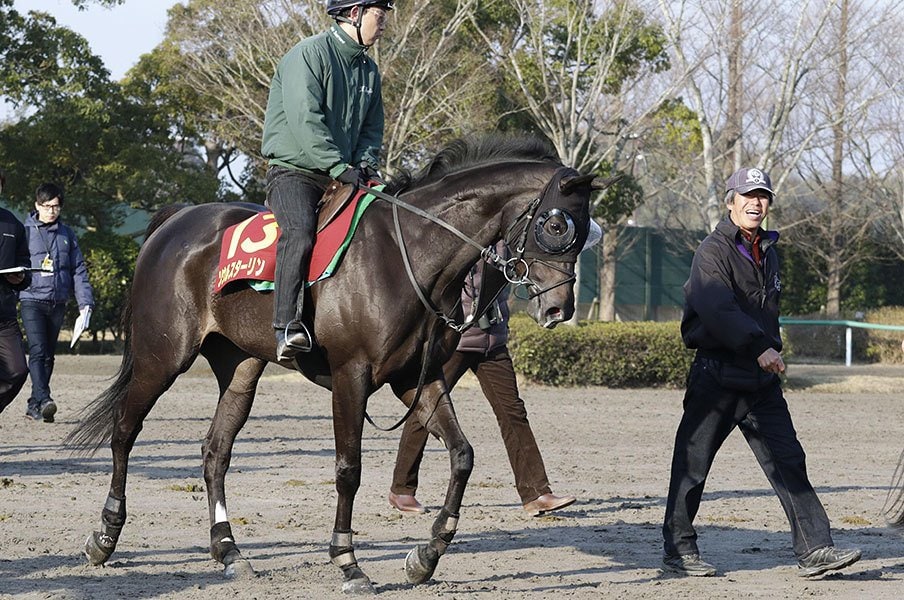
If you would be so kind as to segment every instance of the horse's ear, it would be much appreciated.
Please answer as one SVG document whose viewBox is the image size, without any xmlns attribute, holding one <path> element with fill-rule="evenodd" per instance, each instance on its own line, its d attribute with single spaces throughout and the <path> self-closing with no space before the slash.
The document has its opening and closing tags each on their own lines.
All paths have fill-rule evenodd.
<svg viewBox="0 0 904 600">
<path fill-rule="evenodd" d="M 603 190 L 611 186 L 615 183 L 624 178 L 624 174 L 619 174 L 612 177 L 605 179 L 598 177 L 594 177 L 591 183 L 591 189 L 596 190 Z"/>
<path fill-rule="evenodd" d="M 561 193 L 566 195 L 578 188 L 590 184 L 595 176 L 592 174 L 589 175 L 563 176 L 559 182 L 559 188 Z"/>
<path fill-rule="evenodd" d="M 607 188 L 624 177 L 624 175 L 620 174 L 610 178 L 604 179 L 589 173 L 588 175 L 581 175 L 570 177 L 563 177 L 560 181 L 559 185 L 560 191 L 564 194 L 568 194 L 580 187 L 589 186 L 593 190 L 602 190 Z"/>
</svg>

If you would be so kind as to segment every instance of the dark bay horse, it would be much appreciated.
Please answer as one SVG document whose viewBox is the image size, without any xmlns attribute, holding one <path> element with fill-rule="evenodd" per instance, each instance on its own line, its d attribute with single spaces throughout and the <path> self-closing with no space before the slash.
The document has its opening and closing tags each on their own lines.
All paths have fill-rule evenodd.
<svg viewBox="0 0 904 600">
<path fill-rule="evenodd" d="M 453 144 L 438 154 L 420 176 L 387 189 L 416 210 L 395 209 L 389 202 L 376 202 L 365 212 L 337 275 L 308 289 L 316 348 L 290 365 L 332 393 L 338 501 L 329 555 L 343 573 L 343 592 L 374 592 L 370 580 L 356 562 L 352 538 L 352 510 L 361 475 L 362 431 L 368 397 L 386 383 L 407 407 L 413 403 L 421 381 L 422 394 L 412 414 L 447 446 L 452 469 L 443 507 L 433 523 L 430 542 L 414 547 L 406 559 L 406 575 L 413 584 L 428 580 L 456 532 L 460 506 L 473 463 L 473 452 L 455 417 L 440 367 L 455 348 L 459 333 L 437 314 L 460 323 L 462 316 L 458 301 L 466 273 L 488 247 L 505 238 L 515 258 L 504 267 L 509 281 L 521 281 L 532 296 L 533 318 L 547 328 L 573 316 L 573 265 L 588 233 L 590 192 L 606 185 L 561 165 L 547 146 L 535 139 L 490 137 Z M 254 570 L 240 552 L 228 522 L 224 483 L 235 438 L 248 417 L 259 378 L 268 362 L 276 361 L 272 326 L 272 298 L 241 285 L 212 294 L 223 230 L 255 213 L 253 206 L 217 203 L 164 211 L 155 216 L 137 262 L 128 302 L 124 309 L 125 350 L 115 382 L 89 406 L 80 424 L 66 443 L 87 452 L 111 442 L 113 467 L 111 487 L 101 515 L 101 529 L 88 536 L 84 552 L 90 564 L 103 564 L 112 555 L 126 518 L 125 494 L 128 458 L 146 417 L 158 399 L 201 353 L 209 362 L 219 385 L 219 404 L 201 450 L 211 526 L 211 555 L 225 565 L 226 576 L 251 576 Z"/>
</svg>

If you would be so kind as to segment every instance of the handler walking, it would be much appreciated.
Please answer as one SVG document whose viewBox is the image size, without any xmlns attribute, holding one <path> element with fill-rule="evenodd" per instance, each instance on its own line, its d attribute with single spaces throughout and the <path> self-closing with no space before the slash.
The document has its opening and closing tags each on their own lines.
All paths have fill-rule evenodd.
<svg viewBox="0 0 904 600">
<path fill-rule="evenodd" d="M 697 351 L 688 376 L 683 416 L 677 430 L 663 530 L 664 544 L 663 571 L 684 575 L 713 576 L 717 570 L 701 558 L 693 525 L 709 470 L 721 445 L 735 427 L 740 428 L 779 499 L 790 523 L 794 555 L 798 558 L 799 576 L 810 577 L 851 565 L 861 557 L 860 550 L 834 548 L 828 518 L 805 472 L 805 454 L 797 438 L 777 374 L 785 371 L 778 320 L 781 285 L 776 247 L 778 232 L 760 229 L 774 198 L 769 174 L 751 167 L 735 172 L 726 182 L 728 213 L 695 252 L 689 279 L 684 287 L 686 301 L 680 329 L 686 346 Z"/>
<path fill-rule="evenodd" d="M 445 380 L 450 391 L 465 373 L 470 370 L 474 372 L 496 416 L 524 510 L 533 517 L 569 506 L 577 500 L 572 496 L 558 496 L 552 493 L 540 451 L 528 420 L 524 402 L 520 397 L 513 365 L 507 347 L 509 310 L 506 289 L 476 325 L 464 332 L 454 354 L 443 366 Z M 402 512 L 422 513 L 427 511 L 415 497 L 418 481 L 418 473 L 429 433 L 416 418 L 406 420 L 400 443 L 389 496 L 390 505 Z M 482 262 L 470 271 L 461 295 L 463 311 L 472 316 L 478 304 L 482 275 L 487 263 Z"/>
</svg>

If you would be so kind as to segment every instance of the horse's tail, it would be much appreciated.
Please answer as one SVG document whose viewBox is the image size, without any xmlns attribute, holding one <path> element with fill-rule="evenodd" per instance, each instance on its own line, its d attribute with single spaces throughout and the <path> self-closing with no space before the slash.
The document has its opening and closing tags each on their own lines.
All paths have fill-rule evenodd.
<svg viewBox="0 0 904 600">
<path fill-rule="evenodd" d="M 902 451 L 895 471 L 891 483 L 882 512 L 889 524 L 894 527 L 904 527 L 904 451 Z"/>
<path fill-rule="evenodd" d="M 111 441 L 115 423 L 114 418 L 117 407 L 124 401 L 133 373 L 133 357 L 130 343 L 132 314 L 131 300 L 127 298 L 124 305 L 121 320 L 124 337 L 124 348 L 120 367 L 113 383 L 81 412 L 81 421 L 65 440 L 64 444 L 73 454 L 87 456 L 93 455 L 101 446 Z"/>
</svg>

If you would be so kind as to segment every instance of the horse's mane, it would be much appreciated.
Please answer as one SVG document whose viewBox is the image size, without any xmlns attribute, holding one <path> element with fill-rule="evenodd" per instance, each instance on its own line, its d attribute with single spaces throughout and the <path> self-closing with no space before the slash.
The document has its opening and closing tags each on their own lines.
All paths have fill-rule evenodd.
<svg viewBox="0 0 904 600">
<path fill-rule="evenodd" d="M 533 136 L 512 136 L 500 134 L 490 134 L 482 136 L 473 136 L 454 140 L 443 149 L 420 171 L 415 175 L 405 171 L 388 183 L 387 189 L 388 193 L 397 195 L 407 190 L 434 182 L 446 175 L 484 164 L 503 161 L 546 161 L 558 163 L 560 159 L 552 146 L 543 139 Z"/>
</svg>

